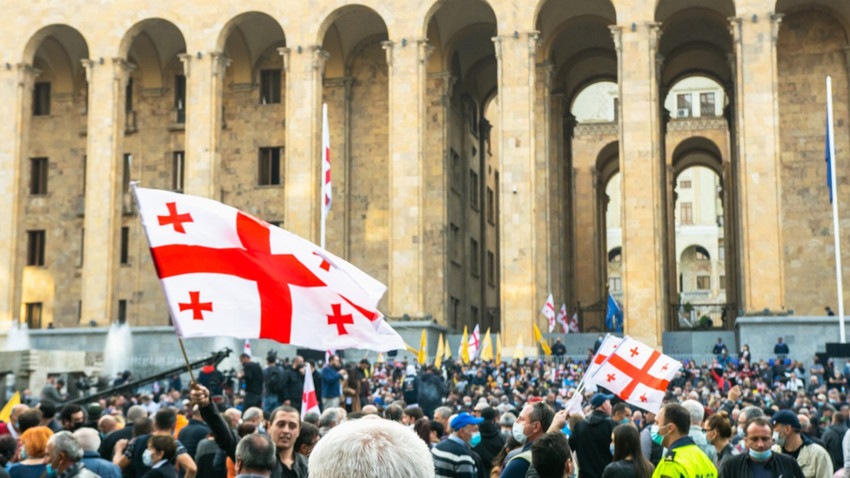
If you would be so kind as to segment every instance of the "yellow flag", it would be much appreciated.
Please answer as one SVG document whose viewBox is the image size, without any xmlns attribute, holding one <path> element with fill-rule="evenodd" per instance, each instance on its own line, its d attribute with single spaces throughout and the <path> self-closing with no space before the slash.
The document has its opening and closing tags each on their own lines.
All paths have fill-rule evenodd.
<svg viewBox="0 0 850 478">
<path fill-rule="evenodd" d="M 463 364 L 469 364 L 468 339 L 467 328 L 465 325 L 462 338 L 460 350 L 460 357 Z"/>
<path fill-rule="evenodd" d="M 445 337 L 444 358 L 444 359 L 448 359 L 452 358 L 451 349 L 449 345 L 448 337 Z"/>
<path fill-rule="evenodd" d="M 544 339 L 539 329 L 536 324 L 533 324 L 534 332 L 534 338 L 541 346 L 545 355 L 548 356 L 551 354 L 551 350 L 544 340 Z"/>
<path fill-rule="evenodd" d="M 484 361 L 489 361 L 493 360 L 492 344 L 491 340 L 490 329 L 488 328 L 486 333 L 482 341 L 481 349 L 479 355 L 480 359 Z"/>
<path fill-rule="evenodd" d="M 414 355 L 418 360 L 419 350 L 415 349 L 405 342 L 405 346 L 407 351 Z"/>
<path fill-rule="evenodd" d="M 377 359 L 377 363 L 383 363 L 383 357 L 382 352 L 379 352 L 378 358 Z"/>
<path fill-rule="evenodd" d="M 9 422 L 11 413 L 13 407 L 21 403 L 20 396 L 20 392 L 16 392 L 12 397 L 6 404 L 0 412 L 0 421 L 7 423 Z"/>
<path fill-rule="evenodd" d="M 435 362 L 434 364 L 437 369 L 441 368 L 442 358 L 444 351 L 444 340 L 441 332 L 439 336 L 437 349 L 435 358 Z"/>
<path fill-rule="evenodd" d="M 420 365 L 425 365 L 427 360 L 427 341 L 426 330 L 423 329 L 420 342 L 420 347 L 418 353 L 418 360 Z"/>
<path fill-rule="evenodd" d="M 525 358 L 524 351 L 524 349 L 522 341 L 522 337 L 523 336 L 519 335 L 517 340 L 517 344 L 514 351 L 513 358 L 521 360 Z"/>
<path fill-rule="evenodd" d="M 500 333 L 497 333 L 496 336 L 496 364 L 501 363 L 502 347 L 500 335 Z"/>
</svg>

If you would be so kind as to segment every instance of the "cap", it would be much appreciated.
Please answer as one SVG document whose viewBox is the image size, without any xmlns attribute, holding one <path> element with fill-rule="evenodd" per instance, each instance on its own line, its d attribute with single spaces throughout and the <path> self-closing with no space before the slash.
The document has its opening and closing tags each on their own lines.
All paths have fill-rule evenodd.
<svg viewBox="0 0 850 478">
<path fill-rule="evenodd" d="M 476 418 L 472 416 L 465 412 L 459 414 L 451 421 L 450 425 L 453 430 L 458 430 L 468 425 L 473 424 L 480 424 L 484 420 L 481 418 Z"/>
<path fill-rule="evenodd" d="M 601 393 L 597 393 L 590 399 L 591 406 L 595 408 L 601 406 L 606 401 L 613 399 L 615 395 L 609 395 Z"/>
<path fill-rule="evenodd" d="M 802 429 L 800 422 L 796 415 L 790 410 L 781 410 L 775 413 L 772 417 L 772 422 L 774 425 L 779 424 L 784 425 L 788 425 L 795 429 L 800 430 Z"/>
</svg>

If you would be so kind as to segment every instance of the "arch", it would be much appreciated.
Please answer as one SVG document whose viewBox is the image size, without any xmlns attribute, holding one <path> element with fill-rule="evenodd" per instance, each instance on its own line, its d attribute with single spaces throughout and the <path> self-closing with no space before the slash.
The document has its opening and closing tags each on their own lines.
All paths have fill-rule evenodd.
<svg viewBox="0 0 850 478">
<path fill-rule="evenodd" d="M 674 179 L 685 170 L 694 166 L 702 166 L 709 169 L 722 178 L 723 176 L 723 157 L 719 148 L 712 140 L 701 136 L 694 136 L 683 140 L 674 147 L 672 158 L 673 158 Z"/>
<path fill-rule="evenodd" d="M 223 51 L 230 35 L 237 29 L 241 30 L 245 27 L 251 27 L 252 32 L 261 31 L 268 37 L 282 37 L 285 45 L 286 40 L 284 31 L 280 23 L 271 16 L 265 13 L 257 11 L 248 11 L 235 16 L 224 25 L 217 38 L 215 45 L 216 51 Z M 251 49 L 249 46 L 249 54 Z"/>
<path fill-rule="evenodd" d="M 557 62 L 559 60 L 553 56 L 555 47 L 559 42 L 574 45 L 573 51 L 580 51 L 585 49 L 603 47 L 614 51 L 614 44 L 609 27 L 615 23 L 604 17 L 588 15 L 573 17 L 559 25 L 548 35 L 543 38 L 543 45 L 538 50 L 538 60 L 550 59 Z"/>
<path fill-rule="evenodd" d="M 616 246 L 608 251 L 608 263 L 616 263 L 622 260 L 622 246 Z"/>
<path fill-rule="evenodd" d="M 22 62 L 31 64 L 38 49 L 46 38 L 53 36 L 66 50 L 70 56 L 73 55 L 80 58 L 89 58 L 88 42 L 83 34 L 76 28 L 66 24 L 51 24 L 40 29 L 32 35 L 25 46 L 23 51 Z"/>
<path fill-rule="evenodd" d="M 684 262 L 692 257 L 697 257 L 697 254 L 701 254 L 707 259 L 703 259 L 707 261 L 712 261 L 711 255 L 705 245 L 697 243 L 689 243 L 687 246 L 683 247 L 678 255 L 679 261 Z M 689 257 L 685 258 L 687 254 Z"/>
<path fill-rule="evenodd" d="M 724 18 L 733 17 L 736 15 L 736 7 L 735 0 L 690 0 L 686 1 L 674 0 L 656 0 L 655 9 L 655 21 L 664 23 L 670 18 L 681 11 L 693 8 L 702 8 L 712 10 Z"/>
<path fill-rule="evenodd" d="M 89 51 L 87 41 L 80 32 L 71 26 L 60 24 L 55 24 L 43 28 L 36 32 L 30 39 L 24 49 L 24 61 L 43 71 L 43 77 L 50 78 L 53 92 L 57 94 L 73 94 L 77 89 L 77 83 L 84 77 L 81 73 L 83 68 L 80 60 L 89 58 Z"/>
<path fill-rule="evenodd" d="M 616 78 L 599 77 L 578 89 L 572 96 L 568 95 L 566 96 L 569 106 L 569 110 L 578 123 L 583 121 L 577 108 L 586 106 L 591 107 L 590 103 L 595 99 L 599 99 L 599 106 L 605 108 L 607 114 L 608 105 L 603 105 L 603 100 L 607 103 L 606 99 L 603 95 L 608 96 L 605 91 L 614 91 L 619 92 L 619 88 L 616 82 Z M 598 114 L 596 118 L 591 119 L 591 121 L 613 121 L 613 117 L 602 119 Z M 610 105 L 612 111 L 614 105 Z M 617 112 L 610 111 L 615 115 Z"/>
<path fill-rule="evenodd" d="M 605 19 L 610 24 L 617 24 L 616 6 L 609 0 L 591 2 L 580 0 L 539 0 L 535 8 L 534 15 L 536 29 L 544 38 L 550 35 L 551 28 L 579 16 L 594 16 Z"/>
<path fill-rule="evenodd" d="M 488 0 L 457 0 L 453 1 L 445 0 L 436 0 L 429 8 L 423 17 L 421 33 L 420 38 L 429 38 L 428 34 L 430 31 L 432 20 L 438 20 L 438 23 L 443 23 L 439 20 L 443 18 L 447 19 L 451 18 L 458 19 L 467 18 L 472 20 L 477 19 L 491 20 L 495 25 L 497 21 L 495 10 Z M 442 38 L 453 35 L 453 31 L 441 30 L 439 33 Z M 466 3 L 466 7 L 462 6 Z"/>
<path fill-rule="evenodd" d="M 615 174 L 619 173 L 619 141 L 613 141 L 602 148 L 597 156 L 596 165 L 596 170 L 599 174 L 599 179 L 602 185 L 606 185 Z"/>
<path fill-rule="evenodd" d="M 453 34 L 443 45 L 443 51 L 446 53 L 442 67 L 444 69 L 448 68 L 448 62 L 457 53 L 460 64 L 461 79 L 465 77 L 467 72 L 471 69 L 474 64 L 479 62 L 482 57 L 474 58 L 469 58 L 469 53 L 477 49 L 482 49 L 495 55 L 495 47 L 492 42 L 492 38 L 496 33 L 496 25 L 482 22 L 472 24 L 468 24 Z M 469 40 L 470 36 L 477 36 L 474 43 Z"/>
<path fill-rule="evenodd" d="M 842 0 L 777 0 L 774 10 L 777 13 L 789 15 L 806 10 L 819 10 L 827 13 L 841 23 L 844 28 L 846 34 L 850 35 L 850 3 Z M 782 24 L 780 24 L 780 29 L 782 28 Z"/>
<path fill-rule="evenodd" d="M 127 31 L 120 42 L 119 57 L 130 61 L 131 56 L 137 67 L 133 75 L 140 79 L 143 88 L 148 89 L 162 88 L 166 81 L 164 77 L 169 66 L 178 54 L 187 52 L 185 38 L 181 31 L 173 22 L 160 18 L 150 18 L 138 22 Z"/>
<path fill-rule="evenodd" d="M 164 55 L 170 51 L 163 47 L 171 43 L 182 44 L 182 50 L 176 49 L 173 53 L 175 55 L 181 51 L 186 52 L 185 36 L 176 24 L 169 20 L 161 18 L 148 18 L 138 22 L 126 31 L 119 44 L 118 57 L 126 59 L 136 37 L 143 31 L 147 32 L 154 43 L 159 49 L 159 54 L 160 64 L 164 63 L 172 55 Z"/>
<path fill-rule="evenodd" d="M 321 44 L 325 50 L 331 54 L 326 65 L 325 76 L 343 76 L 346 70 L 365 47 L 389 38 L 388 28 L 384 19 L 379 13 L 370 7 L 359 4 L 354 4 L 341 7 L 330 13 L 324 20 L 319 29 L 317 40 L 317 44 Z"/>
</svg>

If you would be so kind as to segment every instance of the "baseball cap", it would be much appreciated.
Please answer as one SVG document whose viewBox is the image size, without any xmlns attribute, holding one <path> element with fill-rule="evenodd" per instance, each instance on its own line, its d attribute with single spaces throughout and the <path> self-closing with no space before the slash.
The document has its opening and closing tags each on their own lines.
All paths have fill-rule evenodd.
<svg viewBox="0 0 850 478">
<path fill-rule="evenodd" d="M 601 406 L 606 401 L 613 399 L 615 395 L 611 395 L 600 393 L 595 393 L 590 401 L 591 406 L 595 408 Z"/>
<path fill-rule="evenodd" d="M 796 415 L 790 410 L 781 410 L 772 415 L 772 421 L 774 425 L 779 424 L 788 425 L 797 430 L 801 430 L 802 427 L 800 422 Z"/>
<path fill-rule="evenodd" d="M 450 425 L 453 430 L 458 430 L 468 425 L 473 424 L 480 424 L 484 420 L 481 418 L 477 418 L 472 416 L 465 412 L 459 414 L 451 421 Z"/>
</svg>

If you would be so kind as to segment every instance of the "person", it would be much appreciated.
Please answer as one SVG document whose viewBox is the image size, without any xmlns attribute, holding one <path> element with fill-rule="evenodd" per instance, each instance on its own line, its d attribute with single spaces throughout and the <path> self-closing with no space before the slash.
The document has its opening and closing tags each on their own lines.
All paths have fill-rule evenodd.
<svg viewBox="0 0 850 478">
<path fill-rule="evenodd" d="M 12 478 L 34 478 L 41 477 L 46 470 L 47 443 L 54 433 L 48 428 L 40 426 L 27 429 L 21 436 L 21 442 L 22 452 L 26 454 L 21 456 L 22 460 L 11 465 L 7 470 Z"/>
<path fill-rule="evenodd" d="M 97 451 L 101 443 L 100 435 L 95 429 L 87 427 L 82 427 L 73 432 L 74 436 L 80 444 L 83 450 L 83 456 L 82 461 L 89 470 L 103 478 L 121 478 L 122 474 L 120 468 L 109 460 L 103 459 Z"/>
<path fill-rule="evenodd" d="M 85 423 L 85 414 L 81 406 L 74 404 L 68 404 L 61 409 L 60 416 L 60 420 L 61 424 L 64 429 L 72 432 Z"/>
<path fill-rule="evenodd" d="M 831 478 L 833 474 L 832 461 L 828 451 L 815 443 L 805 435 L 801 433 L 802 427 L 800 421 L 793 411 L 787 409 L 776 412 L 771 418 L 773 426 L 775 443 L 772 449 L 773 453 L 781 453 L 790 456 L 796 460 L 806 478 Z"/>
<path fill-rule="evenodd" d="M 291 366 L 284 371 L 284 381 L 283 389 L 281 394 L 282 404 L 291 406 L 297 410 L 301 410 L 302 399 L 305 377 L 305 365 L 303 357 L 297 355 L 292 361 Z"/>
<path fill-rule="evenodd" d="M 6 470 L 6 466 L 14 456 L 16 452 L 17 445 L 14 438 L 13 438 L 7 433 L 3 434 L 0 434 L 0 478 L 9 478 L 9 474 Z"/>
<path fill-rule="evenodd" d="M 197 451 L 197 447 L 201 440 L 208 436 L 210 431 L 208 426 L 204 422 L 197 407 L 193 407 L 188 423 L 178 433 L 177 438 L 185 447 L 190 456 L 194 457 Z"/>
<path fill-rule="evenodd" d="M 99 451 L 100 456 L 110 461 L 114 456 L 115 445 L 121 440 L 128 440 L 134 437 L 134 424 L 139 420 L 147 417 L 147 411 L 141 405 L 133 405 L 127 411 L 126 417 L 127 421 L 124 427 L 110 432 L 102 439 Z"/>
<path fill-rule="evenodd" d="M 415 366 L 411 364 L 406 366 L 406 374 L 401 384 L 403 399 L 409 405 L 413 405 L 417 403 L 419 392 L 419 378 L 417 375 Z"/>
<path fill-rule="evenodd" d="M 615 425 L 628 423 L 631 415 L 631 410 L 625 402 L 620 402 L 612 407 L 611 418 Z"/>
<path fill-rule="evenodd" d="M 575 451 L 579 469 L 579 477 L 584 478 L 600 478 L 604 469 L 613 459 L 609 445 L 614 427 L 614 423 L 610 417 L 612 409 L 610 401 L 614 396 L 601 393 L 595 393 L 589 402 L 593 410 L 588 417 L 577 423 L 569 439 L 570 448 Z"/>
<path fill-rule="evenodd" d="M 306 458 L 294 452 L 294 444 L 300 433 L 300 412 L 289 406 L 283 405 L 273 411 L 266 425 L 266 429 L 276 448 L 276 459 L 275 468 L 271 475 L 274 478 L 306 478 L 308 472 Z M 198 383 L 190 383 L 190 390 L 191 401 L 198 406 L 202 416 L 210 428 L 219 447 L 226 452 L 230 459 L 235 461 L 235 455 L 239 440 L 232 431 L 210 399 L 210 391 Z"/>
<path fill-rule="evenodd" d="M 774 353 L 780 361 L 784 361 L 787 356 L 790 352 L 789 348 L 787 344 L 783 342 L 783 338 L 779 337 L 777 343 L 774 348 Z"/>
<path fill-rule="evenodd" d="M 418 405 L 422 408 L 424 414 L 430 418 L 435 417 L 435 410 L 442 404 L 442 398 L 445 393 L 445 387 L 442 379 L 434 366 L 428 366 L 419 377 L 419 386 L 417 400 Z"/>
<path fill-rule="evenodd" d="M 245 478 L 268 477 L 270 476 L 275 467 L 275 448 L 274 444 L 268 436 L 260 433 L 252 433 L 242 438 L 238 443 L 235 454 L 236 458 L 234 465 L 236 474 L 236 478 Z"/>
<path fill-rule="evenodd" d="M 425 443 L 410 429 L 400 424 L 375 417 L 369 417 L 361 419 L 349 421 L 335 428 L 320 440 L 314 449 L 309 462 L 309 476 L 324 478 L 386 477 L 431 478 L 444 475 L 435 475 L 436 455 L 433 460 Z M 447 475 L 477 477 L 477 473 L 472 475 Z"/>
<path fill-rule="evenodd" d="M 725 344 L 723 344 L 722 338 L 718 336 L 717 342 L 714 346 L 712 350 L 712 354 L 717 356 L 718 360 L 722 354 L 723 355 L 724 352 L 727 348 Z"/>
<path fill-rule="evenodd" d="M 47 382 L 42 389 L 40 400 L 41 403 L 49 404 L 55 407 L 65 401 L 65 400 L 60 392 L 65 383 L 61 378 L 55 377 L 48 377 Z"/>
<path fill-rule="evenodd" d="M 433 416 L 435 420 L 443 424 L 445 430 L 449 430 L 449 422 L 453 412 L 451 408 L 447 406 L 441 406 L 436 408 Z"/>
<path fill-rule="evenodd" d="M 738 355 L 738 359 L 740 364 L 746 363 L 750 364 L 751 360 L 751 356 L 748 344 L 744 344 L 741 349 Z"/>
<path fill-rule="evenodd" d="M 214 364 L 203 366 L 197 380 L 199 384 L 207 388 L 213 396 L 218 396 L 222 395 L 225 378 L 223 374 L 218 370 Z"/>
<path fill-rule="evenodd" d="M 264 384 L 262 407 L 265 412 L 269 413 L 283 403 L 283 398 L 285 382 L 285 373 L 277 363 L 277 355 L 275 351 L 270 350 L 267 355 L 267 367 L 262 371 Z"/>
<path fill-rule="evenodd" d="M 825 309 L 827 316 L 835 316 L 835 312 L 832 310 L 830 306 L 826 306 Z"/>
<path fill-rule="evenodd" d="M 47 443 L 46 454 L 47 467 L 46 476 L 53 476 L 52 472 L 63 478 L 100 478 L 99 476 L 86 468 L 85 464 L 81 461 L 83 457 L 83 449 L 80 444 L 69 431 L 61 431 L 51 436 Z"/>
<path fill-rule="evenodd" d="M 843 454 L 842 441 L 848 429 L 846 422 L 847 420 L 845 412 L 837 411 L 832 414 L 832 424 L 824 433 L 822 438 L 832 459 L 834 473 L 844 468 L 844 458 Z"/>
<path fill-rule="evenodd" d="M 148 442 L 153 436 L 166 435 L 173 437 L 177 420 L 177 415 L 174 409 L 163 407 L 157 411 L 153 423 L 153 432 L 149 434 L 137 435 L 131 442 L 120 442 L 116 444 L 116 453 L 112 461 L 123 469 L 132 466 L 136 477 L 141 477 L 151 468 L 144 456 L 148 447 Z M 184 470 L 186 478 L 194 478 L 197 468 L 193 459 L 188 453 L 184 445 L 178 440 L 176 444 L 176 452 L 172 460 Z"/>
<path fill-rule="evenodd" d="M 568 442 L 564 434 L 560 431 L 552 431 L 544 434 L 535 441 L 531 448 L 532 456 L 532 464 L 533 474 L 540 478 L 560 478 L 571 476 L 573 470 L 572 455 Z"/>
<path fill-rule="evenodd" d="M 482 476 L 483 464 L 479 455 L 471 449 L 480 442 L 480 433 L 477 427 L 484 419 L 474 417 L 466 412 L 461 412 L 449 423 L 453 431 L 446 440 L 439 443 L 431 450 L 433 461 L 434 476 L 446 478 L 475 478 Z"/>
<path fill-rule="evenodd" d="M 480 416 L 483 420 L 479 425 L 479 431 L 481 435 L 481 442 L 472 448 L 481 458 L 484 465 L 484 471 L 487 476 L 492 468 L 493 460 L 504 445 L 505 440 L 500 433 L 500 429 L 496 422 L 498 415 L 497 411 L 493 408 L 489 406 L 481 410 Z"/>
<path fill-rule="evenodd" d="M 144 456 L 145 464 L 150 467 L 141 477 L 144 478 L 177 478 L 177 471 L 172 463 L 177 451 L 177 442 L 169 435 L 154 435 L 148 441 Z"/>
<path fill-rule="evenodd" d="M 602 474 L 602 478 L 651 478 L 654 468 L 641 452 L 640 435 L 637 429 L 629 424 L 620 424 L 615 427 L 612 434 L 610 448 L 614 460 L 606 466 Z"/>
<path fill-rule="evenodd" d="M 706 436 L 701 427 L 703 420 L 705 410 L 701 403 L 692 399 L 684 401 L 681 405 L 688 411 L 690 418 L 690 426 L 688 435 L 694 442 L 709 458 L 716 466 L 717 460 L 717 449 L 707 440 Z"/>
<path fill-rule="evenodd" d="M 360 387 L 361 383 L 357 376 L 356 367 L 350 365 L 343 376 L 343 394 L 345 401 L 344 406 L 348 412 L 359 412 L 361 409 L 360 394 Z"/>
<path fill-rule="evenodd" d="M 691 420 L 689 412 L 683 406 L 676 403 L 668 403 L 657 413 L 656 424 L 651 432 L 653 441 L 660 444 L 666 448 L 667 452 L 657 466 L 653 474 L 653 478 L 670 477 L 695 478 L 717 478 L 717 468 L 688 435 L 689 433 Z"/>
<path fill-rule="evenodd" d="M 539 401 L 534 403 L 527 403 L 523 408 L 513 426 L 512 433 L 516 441 L 524 445 L 519 453 L 509 459 L 499 478 L 524 478 L 529 468 L 533 457 L 531 451 L 534 441 L 548 431 L 555 416 L 554 410 L 544 403 Z"/>
<path fill-rule="evenodd" d="M 244 386 L 245 395 L 243 405 L 245 409 L 252 407 L 262 407 L 263 383 L 263 373 L 259 364 L 253 361 L 250 355 L 243 353 L 240 356 L 240 361 L 243 367 L 243 371 L 241 376 Z"/>
<path fill-rule="evenodd" d="M 555 359 L 555 363 L 559 364 L 563 363 L 566 352 L 566 347 L 562 342 L 560 337 L 558 337 L 553 345 L 552 344 L 551 352 Z"/>
<path fill-rule="evenodd" d="M 757 416 L 748 421 L 745 430 L 745 438 L 747 446 L 747 452 L 730 457 L 724 463 L 720 470 L 719 478 L 756 478 L 760 477 L 785 478 L 804 478 L 803 473 L 796 461 L 789 456 L 779 453 L 773 453 L 771 449 L 773 442 L 773 430 L 771 422 L 765 416 Z"/>
<path fill-rule="evenodd" d="M 301 426 L 301 430 L 294 444 L 294 450 L 299 454 L 307 458 L 309 458 L 315 446 L 318 442 L 320 438 L 319 429 L 317 426 L 302 421 Z"/>
<path fill-rule="evenodd" d="M 322 368 L 321 375 L 322 410 L 334 407 L 338 407 L 340 402 L 342 376 L 339 372 L 340 368 L 340 360 L 338 356 L 332 355 L 326 365 Z"/>
<path fill-rule="evenodd" d="M 662 446 L 652 441 L 651 434 L 652 426 L 655 422 L 656 415 L 653 412 L 647 411 L 645 415 L 643 426 L 640 432 L 641 442 L 641 449 L 644 456 L 655 468 L 663 456 L 664 450 Z"/>
<path fill-rule="evenodd" d="M 717 457 L 716 461 L 716 465 L 719 470 L 722 467 L 724 460 L 733 455 L 733 447 L 731 444 L 732 430 L 731 423 L 727 414 L 724 410 L 712 415 L 707 421 L 705 432 L 706 440 L 715 448 Z"/>
</svg>

